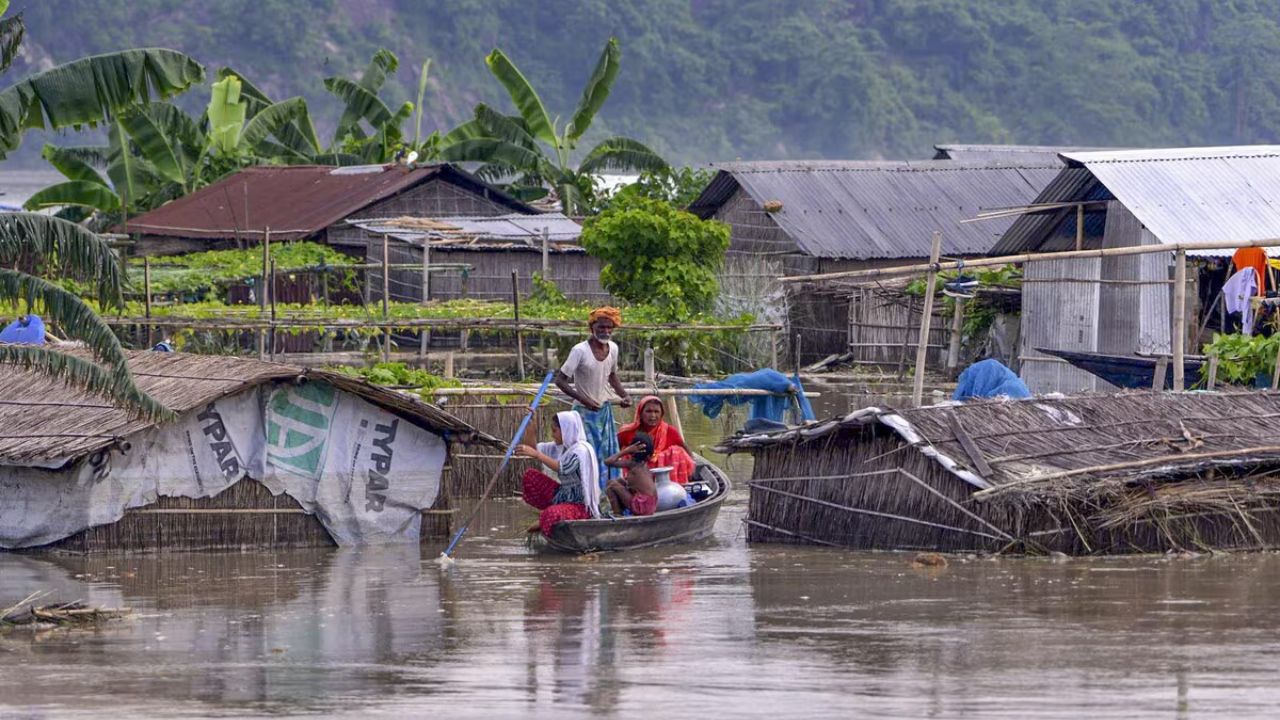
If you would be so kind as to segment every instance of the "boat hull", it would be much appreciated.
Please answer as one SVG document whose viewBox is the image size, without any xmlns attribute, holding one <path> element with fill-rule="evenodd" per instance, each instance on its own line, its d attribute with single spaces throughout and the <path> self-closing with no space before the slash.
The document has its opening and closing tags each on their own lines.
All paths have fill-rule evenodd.
<svg viewBox="0 0 1280 720">
<path fill-rule="evenodd" d="M 695 477 L 712 481 L 716 490 L 712 496 L 690 507 L 666 511 L 649 516 L 608 519 L 567 521 L 556 524 L 544 542 L 547 549 L 557 552 L 582 554 L 591 552 L 634 550 L 672 544 L 691 542 L 709 537 L 712 533 L 720 508 L 730 489 L 728 477 L 720 468 L 700 458 Z"/>
<path fill-rule="evenodd" d="M 1093 352 L 1060 350 L 1043 348 L 1036 348 L 1037 351 L 1063 359 L 1073 366 L 1086 371 L 1118 387 L 1132 389 L 1152 389 L 1158 360 L 1154 357 L 1114 355 Z M 1204 361 L 1200 358 L 1186 358 L 1184 362 L 1184 375 L 1191 382 L 1198 378 Z M 1172 389 L 1172 371 L 1167 371 L 1164 380 L 1164 389 Z"/>
</svg>

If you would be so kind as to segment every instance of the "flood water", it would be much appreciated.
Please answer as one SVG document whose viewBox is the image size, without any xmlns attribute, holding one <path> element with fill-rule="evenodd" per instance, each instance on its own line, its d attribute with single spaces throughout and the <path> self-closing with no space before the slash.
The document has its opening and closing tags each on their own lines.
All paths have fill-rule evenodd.
<svg viewBox="0 0 1280 720">
<path fill-rule="evenodd" d="M 828 548 L 746 545 L 742 527 L 748 459 L 736 456 L 724 464 L 739 484 L 721 515 L 714 538 L 696 546 L 580 558 L 535 554 L 519 537 L 534 514 L 510 498 L 492 503 L 475 523 L 450 569 L 434 562 L 442 546 L 81 557 L 0 554 L 0 608 L 42 589 L 53 599 L 133 609 L 131 617 L 92 630 L 0 631 L 0 718 L 317 716 L 332 717 L 889 717 L 1122 718 L 1273 717 L 1280 698 L 1280 554 L 1076 559 L 952 557 L 945 568 L 914 568 L 912 554 L 845 552 Z M 704 450 L 742 417 L 732 415 L 719 424 L 686 415 L 686 436 Z M 824 416 L 863 402 L 832 394 L 818 403 Z"/>
</svg>

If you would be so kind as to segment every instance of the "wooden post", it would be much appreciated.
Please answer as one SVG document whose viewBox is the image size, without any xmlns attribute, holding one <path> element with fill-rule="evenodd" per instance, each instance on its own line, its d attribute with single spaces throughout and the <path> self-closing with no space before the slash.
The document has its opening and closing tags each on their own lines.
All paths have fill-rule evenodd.
<svg viewBox="0 0 1280 720">
<path fill-rule="evenodd" d="M 511 274 L 513 306 L 513 312 L 516 328 L 516 347 L 517 371 L 519 378 L 523 381 L 525 376 L 523 336 L 520 327 L 518 281 L 518 276 L 517 271 L 513 270 Z"/>
<path fill-rule="evenodd" d="M 1076 221 L 1075 251 L 1083 250 L 1084 232 L 1084 204 L 1077 204 Z"/>
<path fill-rule="evenodd" d="M 144 257 L 144 289 L 145 297 L 144 301 L 145 309 L 145 317 L 149 320 L 152 316 L 152 293 L 149 257 Z M 147 346 L 148 349 L 154 347 L 153 328 L 149 323 L 146 330 Z"/>
<path fill-rule="evenodd" d="M 1165 381 L 1169 364 L 1169 357 L 1160 357 L 1157 361 L 1154 372 L 1152 387 L 1153 391 L 1161 391 L 1164 389 Z"/>
<path fill-rule="evenodd" d="M 549 227 L 544 227 L 542 234 L 541 256 L 542 264 L 542 279 L 545 281 L 549 280 Z"/>
<path fill-rule="evenodd" d="M 422 304 L 427 305 L 430 300 L 430 242 L 423 237 L 422 254 L 422 275 L 421 284 Z M 420 332 L 420 341 L 419 356 L 425 359 L 430 343 L 430 331 L 424 328 Z"/>
<path fill-rule="evenodd" d="M 684 433 L 680 416 L 676 400 L 676 396 L 667 396 L 666 401 L 666 419 L 677 431 L 683 437 Z"/>
<path fill-rule="evenodd" d="M 266 313 L 269 289 L 268 275 L 270 267 L 270 228 L 266 227 L 264 231 L 262 246 L 262 272 L 258 295 L 259 295 L 260 317 Z M 258 329 L 257 334 L 258 356 L 260 361 L 266 359 L 266 329 Z"/>
<path fill-rule="evenodd" d="M 954 379 L 957 374 L 960 350 L 961 336 L 963 328 L 963 314 L 964 298 L 954 298 L 954 309 L 946 363 L 947 375 L 949 379 Z"/>
<path fill-rule="evenodd" d="M 656 380 L 656 368 L 653 348 L 649 345 L 644 352 L 644 367 L 645 383 L 651 391 L 656 391 L 657 387 Z"/>
<path fill-rule="evenodd" d="M 938 272 L 937 265 L 939 261 L 941 249 L 941 231 L 934 231 L 932 238 L 932 243 L 930 257 L 930 268 L 926 277 L 925 295 L 920 324 L 920 333 L 917 346 L 912 397 L 912 404 L 919 407 L 922 403 L 925 369 L 929 340 L 931 318 L 936 290 L 935 285 Z"/>
<path fill-rule="evenodd" d="M 1219 363 L 1218 355 L 1216 353 L 1209 355 L 1206 385 L 1206 389 L 1211 391 L 1216 389 L 1216 379 Z"/>
<path fill-rule="evenodd" d="M 445 356 L 444 365 L 444 378 L 453 378 L 455 375 L 455 355 L 453 351 L 448 351 Z"/>
<path fill-rule="evenodd" d="M 1173 390 L 1176 392 L 1185 390 L 1185 376 L 1186 312 L 1186 288 L 1187 284 L 1186 251 L 1181 249 L 1176 252 L 1176 258 L 1173 301 L 1174 305 L 1173 312 L 1172 354 L 1173 374 Z"/>
<path fill-rule="evenodd" d="M 389 280 L 389 233 L 384 233 L 382 237 L 382 255 L 381 259 L 382 269 L 382 318 L 385 324 L 389 319 L 389 295 L 390 291 Z M 383 343 L 382 354 L 384 362 L 390 361 L 390 348 L 391 332 L 389 327 L 384 326 L 382 334 Z"/>
<path fill-rule="evenodd" d="M 1271 390 L 1274 391 L 1280 388 L 1280 349 L 1278 349 L 1275 366 L 1273 368 L 1271 383 Z"/>
<path fill-rule="evenodd" d="M 779 368 L 779 347 L 778 330 L 770 330 L 770 367 L 776 370 Z"/>
<path fill-rule="evenodd" d="M 276 320 L 277 316 L 276 305 L 276 285 L 277 281 L 276 268 L 276 263 L 273 258 L 270 262 L 270 308 L 269 341 L 268 358 L 274 358 L 277 344 L 276 329 Z"/>
</svg>

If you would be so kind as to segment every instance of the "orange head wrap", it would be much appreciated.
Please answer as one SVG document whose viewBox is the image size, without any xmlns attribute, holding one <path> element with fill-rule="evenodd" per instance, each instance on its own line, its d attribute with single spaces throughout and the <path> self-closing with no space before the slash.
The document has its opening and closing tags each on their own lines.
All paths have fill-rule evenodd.
<svg viewBox="0 0 1280 720">
<path fill-rule="evenodd" d="M 602 306 L 590 312 L 588 320 L 589 325 L 593 324 L 600 319 L 607 319 L 611 321 L 615 327 L 622 327 L 622 321 L 621 312 L 616 308 L 609 306 Z"/>
</svg>

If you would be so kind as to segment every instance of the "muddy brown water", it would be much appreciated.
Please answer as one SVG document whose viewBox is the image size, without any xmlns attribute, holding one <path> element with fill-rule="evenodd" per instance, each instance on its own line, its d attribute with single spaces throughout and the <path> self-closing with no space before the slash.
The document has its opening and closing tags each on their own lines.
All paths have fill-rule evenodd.
<svg viewBox="0 0 1280 720">
<path fill-rule="evenodd" d="M 227 717 L 305 715 L 344 717 L 988 717 L 1275 717 L 1280 643 L 1280 554 L 1076 560 L 952 558 L 945 568 L 913 568 L 911 554 L 846 552 L 825 548 L 745 545 L 742 529 L 746 492 L 739 486 L 721 515 L 714 538 L 697 545 L 583 559 L 535 554 L 516 538 L 533 514 L 510 499 L 493 504 L 474 525 L 451 569 L 435 564 L 440 547 L 73 557 L 0 555 L 0 606 L 39 589 L 101 607 L 131 607 L 132 618 L 93 630 L 9 631 L 0 635 L 0 717 Z M 688 435 L 697 446 L 711 443 L 723 428 L 689 418 Z M 726 467 L 741 481 L 750 468 L 736 457 Z"/>
</svg>

